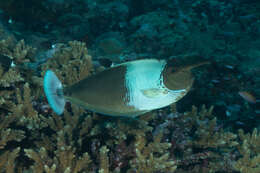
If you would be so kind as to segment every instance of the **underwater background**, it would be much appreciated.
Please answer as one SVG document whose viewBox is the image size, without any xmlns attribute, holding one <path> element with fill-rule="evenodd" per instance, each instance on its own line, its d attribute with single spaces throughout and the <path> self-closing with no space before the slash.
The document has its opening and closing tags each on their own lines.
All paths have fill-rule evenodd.
<svg viewBox="0 0 260 173">
<path fill-rule="evenodd" d="M 0 0 L 0 173 L 132 173 L 260 173 L 260 33 L 260 0 L 94 0 Z M 191 90 L 183 99 L 168 107 L 147 113 L 136 118 L 114 117 L 91 112 L 73 104 L 67 103 L 64 114 L 58 116 L 50 109 L 43 90 L 43 77 L 47 69 L 53 70 L 66 87 L 80 80 L 109 68 L 113 64 L 118 64 L 128 61 L 140 59 L 175 59 L 194 56 L 207 58 L 211 63 L 193 70 L 195 81 Z"/>
</svg>

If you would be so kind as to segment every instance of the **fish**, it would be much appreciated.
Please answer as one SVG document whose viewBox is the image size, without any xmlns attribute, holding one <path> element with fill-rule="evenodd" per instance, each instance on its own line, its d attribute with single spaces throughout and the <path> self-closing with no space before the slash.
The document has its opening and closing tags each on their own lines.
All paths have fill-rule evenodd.
<svg viewBox="0 0 260 173">
<path fill-rule="evenodd" d="M 43 83 L 44 91 L 50 106 L 56 114 L 60 115 L 64 112 L 65 104 L 67 101 L 80 106 L 88 110 L 99 113 L 112 116 L 118 116 L 135 117 L 153 110 L 165 107 L 176 102 L 186 95 L 192 85 L 194 80 L 191 69 L 202 64 L 183 66 L 175 69 L 164 60 L 152 59 L 143 59 L 141 60 L 135 60 L 116 65 L 101 72 L 90 76 L 72 85 L 64 87 L 58 78 L 52 70 L 47 70 L 45 73 Z"/>
<path fill-rule="evenodd" d="M 245 100 L 250 103 L 251 103 L 255 104 L 256 102 L 256 98 L 250 93 L 246 91 L 239 91 L 238 94 Z"/>
</svg>

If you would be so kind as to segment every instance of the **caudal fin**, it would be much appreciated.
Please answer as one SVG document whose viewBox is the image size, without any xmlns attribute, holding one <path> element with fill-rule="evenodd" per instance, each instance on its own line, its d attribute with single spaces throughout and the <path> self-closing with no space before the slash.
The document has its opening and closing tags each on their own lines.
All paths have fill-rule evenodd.
<svg viewBox="0 0 260 173">
<path fill-rule="evenodd" d="M 46 72 L 44 78 L 44 84 L 43 82 L 44 87 L 44 91 L 47 98 L 49 104 L 56 114 L 60 115 L 63 113 L 66 101 L 65 100 L 63 96 L 62 89 L 62 84 L 53 71 L 49 70 L 47 71 Z"/>
</svg>

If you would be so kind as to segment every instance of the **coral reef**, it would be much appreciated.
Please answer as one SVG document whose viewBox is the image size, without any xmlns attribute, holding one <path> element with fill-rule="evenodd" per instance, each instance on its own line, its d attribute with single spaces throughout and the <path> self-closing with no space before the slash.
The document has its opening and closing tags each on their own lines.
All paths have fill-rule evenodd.
<svg viewBox="0 0 260 173">
<path fill-rule="evenodd" d="M 48 151 L 43 147 L 42 147 L 37 151 L 35 151 L 31 149 L 24 149 L 26 156 L 33 160 L 35 162 L 33 166 L 31 166 L 31 169 L 34 170 L 39 173 L 46 172 L 50 173 L 61 172 L 72 172 L 76 173 L 84 170 L 85 171 L 89 169 L 89 165 L 91 161 L 89 157 L 88 153 L 83 153 L 81 157 L 76 157 L 75 153 L 75 149 L 71 145 L 67 145 L 65 141 L 65 135 L 63 131 L 58 132 L 57 146 L 57 150 L 53 153 L 56 155 L 52 158 L 48 155 Z"/>
<path fill-rule="evenodd" d="M 20 142 L 21 141 L 25 138 L 24 133 L 25 135 L 24 131 L 15 129 L 8 128 L 8 126 L 15 120 L 10 114 L 9 116 L 3 117 L 1 117 L 1 135 L 0 133 L 1 138 L 0 145 L 0 149 L 4 149 L 8 142 L 11 141 L 16 141 Z"/>
<path fill-rule="evenodd" d="M 171 173 L 175 172 L 175 171 L 177 167 L 175 161 L 170 157 L 170 153 L 166 151 L 171 147 L 171 143 L 166 143 L 168 142 L 161 143 L 161 138 L 162 140 L 163 135 L 162 133 L 158 133 L 154 138 L 154 140 L 148 144 L 146 141 L 145 136 L 144 134 L 140 134 L 136 135 L 135 150 L 136 156 L 137 157 L 130 161 L 131 167 L 130 172 L 135 172 L 152 173 L 160 171 L 161 172 L 167 172 Z"/>
<path fill-rule="evenodd" d="M 191 112 L 189 116 L 193 119 L 194 123 L 196 123 L 196 129 L 192 143 L 195 147 L 204 148 L 212 148 L 227 147 L 225 146 L 232 147 L 239 145 L 236 141 L 237 135 L 234 134 L 230 132 L 225 132 L 217 125 L 217 121 L 216 117 L 212 117 L 212 115 L 213 107 L 212 107 L 208 110 L 206 110 L 204 106 L 199 114 L 197 112 L 197 108 L 193 107 Z M 197 118 L 196 115 L 200 115 Z"/>
<path fill-rule="evenodd" d="M 15 169 L 15 160 L 21 150 L 25 148 L 26 142 L 21 142 L 23 140 L 36 141 L 40 136 L 44 136 L 40 132 L 48 127 L 48 121 L 42 121 L 46 119 L 43 115 L 48 114 L 48 106 L 41 100 L 42 96 L 41 82 L 42 78 L 38 76 L 36 72 L 31 69 L 32 73 L 28 73 L 27 63 L 33 63 L 31 55 L 35 49 L 29 46 L 25 45 L 23 39 L 17 43 L 10 38 L 1 41 L 0 48 L 2 56 L 1 58 L 8 58 L 8 60 L 12 61 L 13 66 L 9 63 L 7 69 L 1 68 L 1 102 L 0 106 L 1 110 L 1 139 L 0 144 L 2 162 L 1 163 L 1 170 L 8 172 L 13 172 L 19 169 L 18 165 Z M 53 163 L 49 161 L 51 165 L 47 165 L 43 164 L 47 157 L 47 153 L 44 154 L 45 148 L 40 146 L 39 151 L 40 155 L 31 149 L 24 149 L 26 156 L 34 160 L 41 161 L 41 163 L 36 162 L 36 164 L 32 166 L 33 170 L 52 172 L 58 172 L 71 171 L 78 172 L 85 167 L 88 160 L 88 155 L 83 153 L 82 158 L 75 160 L 74 154 L 75 150 L 72 150 L 70 145 L 66 147 L 62 131 L 59 134 L 59 150 L 57 150 L 57 157 L 55 157 Z M 82 59 L 80 56 L 86 57 L 86 47 L 84 50 L 84 44 L 76 43 L 71 42 L 71 46 L 75 45 L 72 53 L 72 59 Z M 85 68 L 91 67 L 90 61 L 87 60 L 90 64 L 83 63 L 84 68 L 79 71 L 76 71 L 75 75 L 79 73 L 78 77 L 87 73 Z M 15 145 L 20 142 L 22 144 L 15 148 L 11 147 Z M 67 156 L 67 161 L 63 162 L 63 157 Z M 40 170 L 40 165 L 44 166 Z M 36 93 L 40 95 L 31 95 Z M 64 52 L 61 56 L 65 56 Z M 79 62 L 87 61 L 83 59 L 83 60 Z M 8 155 L 8 159 L 4 158 Z"/>
<path fill-rule="evenodd" d="M 0 82 L 0 86 L 5 87 L 9 87 L 13 85 L 17 82 L 24 81 L 25 77 L 28 81 L 30 73 L 28 73 L 29 68 L 27 68 L 27 66 L 29 62 L 33 62 L 33 58 L 32 58 L 35 52 L 35 48 L 33 48 L 30 46 L 25 45 L 24 40 L 22 40 L 16 43 L 11 37 L 8 38 L 0 41 L 0 54 L 5 56 L 0 57 L 2 58 L 0 59 L 11 59 L 8 61 L 11 61 L 10 67 L 5 67 L 7 68 L 6 72 L 3 67 L 6 64 L 1 64 L 0 73 L 1 78 Z M 17 69 L 18 68 L 23 68 L 23 74 L 19 73 Z M 14 67 L 17 66 L 16 68 L 11 68 Z"/>
<path fill-rule="evenodd" d="M 164 135 L 163 140 L 171 142 L 170 152 L 176 163 L 177 167 L 176 172 L 216 172 L 220 171 L 226 172 L 234 170 L 231 160 L 234 159 L 229 155 L 225 155 L 225 152 L 232 153 L 234 150 L 234 146 L 238 146 L 236 135 L 230 132 L 223 131 L 221 124 L 217 123 L 216 119 L 212 113 L 213 107 L 207 109 L 203 105 L 200 111 L 195 107 L 193 106 L 191 111 L 183 114 L 176 112 L 174 113 L 173 111 L 167 115 L 165 122 L 156 127 L 155 132 L 159 130 L 163 131 Z"/>
<path fill-rule="evenodd" d="M 25 45 L 23 40 L 17 42 L 9 36 L 8 38 L 0 41 L 0 53 L 1 57 L 0 72 L 0 80 L 1 94 L 0 92 L 1 97 L 0 106 L 1 110 L 10 110 L 16 106 L 14 100 L 15 95 L 19 95 L 18 93 L 20 89 L 24 85 L 25 81 L 32 81 L 33 71 L 29 68 L 29 64 L 34 62 L 33 56 L 36 50 L 30 46 Z M 30 96 L 27 91 L 25 95 L 27 94 L 26 103 L 27 104 L 31 105 L 31 100 Z M 22 103 L 24 100 L 18 98 L 18 102 Z M 25 90 L 30 92 L 28 85 Z"/>
<path fill-rule="evenodd" d="M 92 66 L 92 60 L 84 43 L 77 41 L 72 41 L 65 44 L 56 44 L 57 48 L 53 55 L 43 64 L 36 68 L 31 68 L 28 73 L 28 65 L 35 62 L 31 55 L 35 50 L 29 46 L 24 45 L 24 41 L 15 42 L 0 41 L 0 53 L 11 59 L 16 66 L 6 68 L 2 68 L 2 75 L 0 79 L 6 83 L 1 83 L 0 92 L 1 97 L 0 104 L 0 172 L 22 172 L 53 173 L 85 172 L 114 173 L 122 172 L 133 173 L 139 172 L 148 173 L 172 172 L 177 173 L 200 172 L 229 172 L 236 173 L 237 171 L 255 173 L 259 172 L 259 150 L 260 146 L 259 133 L 256 129 L 250 134 L 245 134 L 241 129 L 239 132 L 233 129 L 224 128 L 223 122 L 216 119 L 211 106 L 208 110 L 205 105 L 198 108 L 193 106 L 190 112 L 179 113 L 176 105 L 148 113 L 135 119 L 110 117 L 97 114 L 68 103 L 63 116 L 57 116 L 52 112 L 43 96 L 41 80 L 45 70 L 50 69 L 54 70 L 65 85 L 70 85 L 94 73 Z M 10 69 L 17 73 L 15 77 L 20 76 L 23 80 L 4 80 L 3 75 L 10 73 Z M 40 69 L 42 73 L 37 73 L 36 69 Z"/>
<path fill-rule="evenodd" d="M 0 167 L 2 173 L 4 171 L 10 173 L 15 173 L 15 160 L 18 156 L 20 151 L 20 148 L 19 147 L 11 151 L 7 151 L 0 155 Z"/>
<path fill-rule="evenodd" d="M 92 56 L 88 55 L 88 51 L 85 43 L 77 41 L 71 41 L 67 43 L 69 44 L 59 44 L 55 45 L 57 50 L 54 53 L 53 57 L 48 60 L 42 67 L 42 76 L 43 76 L 46 70 L 49 69 L 53 70 L 57 75 L 62 82 L 63 83 L 69 85 L 74 83 L 90 75 L 92 68 L 92 64 L 91 57 Z"/>
<path fill-rule="evenodd" d="M 19 146 L 11 147 L 10 149 L 10 143 L 21 143 L 23 139 L 25 139 L 26 138 L 25 133 L 23 130 L 12 128 L 11 125 L 13 122 L 14 124 L 17 119 L 17 117 L 10 115 L 3 115 L 1 112 L 0 117 L 1 122 L 0 125 L 0 168 L 1 172 L 7 172 L 14 173 L 15 171 L 15 161 L 18 156 L 20 153 L 21 148 Z"/>
<path fill-rule="evenodd" d="M 238 150 L 240 154 L 242 157 L 237 161 L 236 161 L 235 165 L 234 165 L 237 170 L 242 172 L 243 173 L 255 173 L 260 172 L 260 147 L 259 149 L 260 143 L 260 133 L 256 130 L 258 129 L 253 129 L 255 130 L 251 133 L 253 134 L 244 134 L 244 132 L 243 130 L 239 130 L 239 136 L 241 143 L 238 147 Z"/>
<path fill-rule="evenodd" d="M 100 148 L 100 166 L 99 173 L 109 173 L 109 159 L 107 155 L 107 154 L 109 151 L 109 149 L 105 146 L 104 146 Z"/>
</svg>

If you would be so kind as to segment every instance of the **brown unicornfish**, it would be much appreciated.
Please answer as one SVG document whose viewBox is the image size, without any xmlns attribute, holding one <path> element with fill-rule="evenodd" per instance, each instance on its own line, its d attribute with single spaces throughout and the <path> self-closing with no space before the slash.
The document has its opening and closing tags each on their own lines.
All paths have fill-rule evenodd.
<svg viewBox="0 0 260 173">
<path fill-rule="evenodd" d="M 191 69 L 204 63 L 199 63 L 186 66 L 184 65 L 173 70 L 175 68 L 168 65 L 165 60 L 149 59 L 142 60 L 137 60 L 128 62 L 118 65 L 86 78 L 70 86 L 63 88 L 61 83 L 54 73 L 50 70 L 47 71 L 44 77 L 44 90 L 50 105 L 54 111 L 59 115 L 63 113 L 66 100 L 92 111 L 108 115 L 117 116 L 125 116 L 134 117 L 150 111 L 156 109 L 164 107 L 176 102 L 186 94 L 192 86 L 193 80 Z"/>
</svg>

